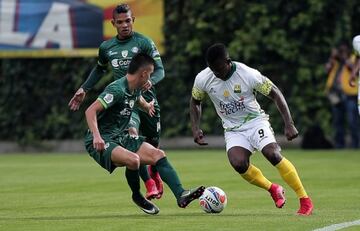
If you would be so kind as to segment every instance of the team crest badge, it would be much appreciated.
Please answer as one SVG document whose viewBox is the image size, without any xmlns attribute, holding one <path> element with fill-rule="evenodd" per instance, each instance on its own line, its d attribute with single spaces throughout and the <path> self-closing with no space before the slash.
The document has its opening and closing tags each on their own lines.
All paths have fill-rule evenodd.
<svg viewBox="0 0 360 231">
<path fill-rule="evenodd" d="M 134 100 L 130 100 L 129 104 L 130 108 L 133 108 L 134 104 Z"/>
<path fill-rule="evenodd" d="M 104 98 L 103 98 L 106 103 L 108 104 L 112 102 L 113 100 L 113 95 L 111 94 L 106 94 Z"/>
<path fill-rule="evenodd" d="M 139 48 L 138 47 L 134 47 L 130 50 L 134 53 L 138 53 L 139 52 Z"/>
<path fill-rule="evenodd" d="M 225 99 L 226 98 L 230 96 L 230 94 L 228 90 L 225 90 L 223 96 L 224 94 Z"/>
<path fill-rule="evenodd" d="M 125 58 L 126 58 L 128 54 L 128 50 L 123 50 L 121 53 L 122 57 Z"/>
<path fill-rule="evenodd" d="M 240 85 L 236 84 L 234 87 L 234 93 L 241 93 L 241 89 Z"/>
</svg>

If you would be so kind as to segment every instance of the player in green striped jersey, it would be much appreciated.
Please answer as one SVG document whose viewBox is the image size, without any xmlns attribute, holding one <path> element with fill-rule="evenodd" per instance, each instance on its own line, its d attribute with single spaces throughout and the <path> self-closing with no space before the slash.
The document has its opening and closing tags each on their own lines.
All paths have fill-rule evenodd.
<svg viewBox="0 0 360 231">
<path fill-rule="evenodd" d="M 98 63 L 93 69 L 88 78 L 78 90 L 70 101 L 69 106 L 71 110 L 78 110 L 80 105 L 84 99 L 87 92 L 98 82 L 105 72 L 108 64 L 110 63 L 114 79 L 119 79 L 125 76 L 130 62 L 133 57 L 140 52 L 150 55 L 155 61 L 155 69 L 148 82 L 144 84 L 142 90 L 144 91 L 143 96 L 147 102 L 154 100 L 155 114 L 152 118 L 144 111 L 137 109 L 134 110 L 129 124 L 129 133 L 133 135 L 138 135 L 139 130 L 142 135 L 146 137 L 146 141 L 153 145 L 154 147 L 158 147 L 160 134 L 160 108 L 157 100 L 154 86 L 164 78 L 164 70 L 160 55 L 153 41 L 145 36 L 132 30 L 132 28 L 135 18 L 132 14 L 130 7 L 126 4 L 121 4 L 116 7 L 113 12 L 113 18 L 112 23 L 117 31 L 117 36 L 102 43 L 99 48 Z M 163 187 L 161 179 L 155 168 L 151 168 L 151 178 L 147 171 L 146 166 L 140 166 L 140 175 L 144 182 L 147 190 L 146 198 L 160 198 L 163 192 Z"/>
<path fill-rule="evenodd" d="M 185 190 L 182 185 L 175 170 L 168 161 L 164 151 L 154 147 L 145 141 L 144 136 L 131 136 L 127 131 L 127 126 L 130 120 L 132 111 L 139 105 L 143 111 L 147 113 L 151 116 L 155 115 L 154 100 L 149 103 L 142 97 L 140 89 L 148 80 L 154 69 L 154 62 L 150 55 L 139 53 L 133 57 L 129 65 L 128 74 L 123 78 L 116 80 L 106 87 L 104 91 L 86 111 L 86 119 L 89 129 L 85 137 L 85 146 L 91 157 L 100 165 L 111 173 L 118 167 L 126 166 L 126 177 L 129 185 L 132 191 L 132 199 L 145 213 L 152 214 L 157 214 L 159 210 L 156 205 L 145 199 L 140 192 L 139 172 L 138 172 L 140 164 L 150 164 L 156 166 L 160 174 L 173 193 L 177 201 L 179 207 L 184 208 L 191 202 L 201 196 L 204 190 L 204 185 L 191 190 Z"/>
</svg>

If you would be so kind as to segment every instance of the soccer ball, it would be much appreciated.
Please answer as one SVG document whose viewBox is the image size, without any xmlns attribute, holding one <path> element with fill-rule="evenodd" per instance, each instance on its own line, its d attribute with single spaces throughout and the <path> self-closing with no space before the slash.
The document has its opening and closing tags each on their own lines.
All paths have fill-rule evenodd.
<svg viewBox="0 0 360 231">
<path fill-rule="evenodd" d="M 358 35 L 354 37 L 353 40 L 353 47 L 360 55 L 360 35 Z"/>
<path fill-rule="evenodd" d="M 220 213 L 225 207 L 227 203 L 227 197 L 224 191 L 218 187 L 212 186 L 211 187 L 207 187 L 204 191 L 202 195 L 199 199 L 200 206 L 205 212 L 210 213 Z"/>
</svg>

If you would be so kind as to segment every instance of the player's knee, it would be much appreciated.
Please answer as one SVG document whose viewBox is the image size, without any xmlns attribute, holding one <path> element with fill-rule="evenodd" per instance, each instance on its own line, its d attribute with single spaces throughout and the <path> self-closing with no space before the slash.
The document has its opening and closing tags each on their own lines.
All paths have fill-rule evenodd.
<svg viewBox="0 0 360 231">
<path fill-rule="evenodd" d="M 262 149 L 262 152 L 263 154 L 270 163 L 274 166 L 278 164 L 282 159 L 283 158 L 280 152 L 280 148 L 278 144 L 274 143 L 273 143 L 266 146 Z"/>
<path fill-rule="evenodd" d="M 233 161 L 231 164 L 232 166 L 238 173 L 242 174 L 246 172 L 249 167 L 249 161 L 248 161 L 244 159 L 242 160 Z"/>
<path fill-rule="evenodd" d="M 128 168 L 132 170 L 134 170 L 139 169 L 140 163 L 140 157 L 137 155 L 133 155 L 129 160 L 127 165 L 127 169 Z"/>
<path fill-rule="evenodd" d="M 165 157 L 166 155 L 164 151 L 160 149 L 157 149 L 157 147 L 153 153 L 154 163 L 155 163 L 159 160 Z"/>
</svg>

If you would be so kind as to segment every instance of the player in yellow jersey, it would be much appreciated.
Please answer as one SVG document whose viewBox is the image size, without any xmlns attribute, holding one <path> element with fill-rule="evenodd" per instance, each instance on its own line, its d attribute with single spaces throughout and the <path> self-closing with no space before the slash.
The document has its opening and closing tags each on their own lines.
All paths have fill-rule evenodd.
<svg viewBox="0 0 360 231">
<path fill-rule="evenodd" d="M 213 103 L 217 113 L 222 121 L 225 134 L 226 147 L 228 158 L 233 168 L 248 182 L 269 191 L 275 203 L 276 207 L 281 208 L 285 203 L 284 191 L 283 187 L 268 180 L 257 167 L 250 163 L 250 156 L 255 150 L 259 150 L 272 165 L 276 167 L 284 181 L 294 190 L 300 201 L 300 209 L 296 212 L 300 215 L 310 215 L 313 210 L 313 205 L 311 200 L 304 188 L 296 170 L 292 163 L 281 155 L 281 150 L 275 139 L 268 117 L 261 108 L 256 100 L 254 92 L 258 92 L 268 97 L 274 101 L 284 121 L 285 127 L 285 134 L 288 140 L 292 140 L 298 136 L 298 132 L 294 125 L 288 106 L 281 92 L 268 78 L 264 76 L 258 71 L 239 62 L 235 62 L 230 59 L 225 46 L 221 43 L 212 45 L 207 51 L 206 58 L 209 67 L 203 70 L 196 76 L 192 92 L 192 97 L 190 103 L 190 114 L 194 141 L 200 145 L 207 145 L 203 133 L 200 128 L 201 108 L 201 103 L 206 93 Z"/>
</svg>

